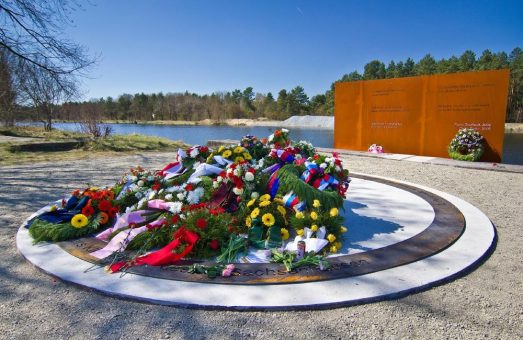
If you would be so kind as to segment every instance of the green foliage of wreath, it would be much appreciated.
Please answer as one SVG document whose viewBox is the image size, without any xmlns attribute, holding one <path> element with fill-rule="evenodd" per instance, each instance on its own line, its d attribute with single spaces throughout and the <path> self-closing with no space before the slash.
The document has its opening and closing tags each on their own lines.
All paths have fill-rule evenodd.
<svg viewBox="0 0 523 340">
<path fill-rule="evenodd" d="M 35 244 L 40 242 L 47 241 L 58 242 L 83 237 L 96 232 L 102 228 L 101 222 L 103 217 L 99 214 L 90 220 L 86 226 L 82 228 L 76 228 L 71 225 L 71 223 L 53 223 L 38 219 L 37 219 L 30 225 L 29 232 L 33 238 Z"/>
<path fill-rule="evenodd" d="M 450 157 L 455 160 L 467 161 L 472 162 L 478 161 L 482 156 L 484 152 L 484 148 L 480 148 L 475 150 L 471 153 L 467 154 L 463 154 L 458 151 L 454 150 L 450 147 L 449 148 L 448 152 Z"/>
<path fill-rule="evenodd" d="M 451 158 L 456 160 L 467 161 L 478 161 L 482 156 L 484 152 L 484 137 L 478 132 L 474 129 L 462 128 L 457 133 L 450 143 L 448 147 L 448 153 Z"/>
<path fill-rule="evenodd" d="M 278 170 L 278 175 L 280 182 L 280 188 L 279 192 L 283 194 L 293 191 L 300 200 L 305 201 L 310 210 L 312 203 L 315 199 L 319 200 L 324 207 L 329 210 L 332 208 L 339 208 L 343 206 L 343 199 L 337 192 L 330 190 L 321 191 L 308 184 L 301 180 L 300 175 L 300 171 L 292 165 L 288 164 Z"/>
</svg>

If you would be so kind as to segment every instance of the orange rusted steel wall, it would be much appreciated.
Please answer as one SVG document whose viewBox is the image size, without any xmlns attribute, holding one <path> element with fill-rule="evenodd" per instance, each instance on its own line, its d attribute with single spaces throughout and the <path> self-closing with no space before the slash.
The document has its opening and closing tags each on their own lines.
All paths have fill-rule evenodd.
<svg viewBox="0 0 523 340">
<path fill-rule="evenodd" d="M 337 83 L 335 87 L 335 113 L 334 148 L 365 151 L 374 143 L 384 146 L 385 152 L 444 157 L 448 157 L 447 149 L 450 142 L 461 127 L 472 127 L 479 131 L 485 138 L 488 144 L 481 161 L 500 162 L 503 149 L 504 127 L 508 92 L 509 70 L 503 70 L 468 72 L 452 74 Z"/>
</svg>

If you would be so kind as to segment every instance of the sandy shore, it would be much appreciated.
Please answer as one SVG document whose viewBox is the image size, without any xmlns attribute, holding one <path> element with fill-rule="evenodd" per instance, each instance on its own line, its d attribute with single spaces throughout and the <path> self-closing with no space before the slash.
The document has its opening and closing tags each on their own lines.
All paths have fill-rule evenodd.
<svg viewBox="0 0 523 340">
<path fill-rule="evenodd" d="M 60 282 L 40 272 L 25 261 L 16 251 L 15 237 L 19 224 L 39 207 L 88 182 L 94 185 L 111 184 L 131 166 L 140 164 L 150 168 L 158 168 L 172 160 L 173 154 L 148 154 L 112 158 L 42 163 L 31 166 L 0 167 L 0 220 L 1 224 L 0 253 L 2 258 L 0 269 L 0 338 L 9 339 L 95 339 L 99 338 L 110 339 L 211 338 L 222 339 L 251 337 L 255 338 L 382 339 L 477 339 L 481 338 L 514 339 L 523 338 L 523 249 L 521 245 L 523 213 L 523 178 L 522 174 L 456 168 L 442 165 L 424 164 L 346 155 L 345 160 L 350 171 L 389 177 L 425 185 L 457 196 L 473 204 L 486 213 L 496 226 L 499 240 L 496 250 L 486 262 L 471 273 L 450 283 L 399 299 L 351 307 L 320 311 L 288 312 L 237 312 L 190 310 L 144 304 L 111 298 Z"/>
</svg>

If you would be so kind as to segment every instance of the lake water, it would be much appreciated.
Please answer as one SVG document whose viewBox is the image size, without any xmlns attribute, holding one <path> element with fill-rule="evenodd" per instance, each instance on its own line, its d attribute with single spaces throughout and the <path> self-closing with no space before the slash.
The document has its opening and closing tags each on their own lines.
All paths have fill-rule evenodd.
<svg viewBox="0 0 523 340">
<path fill-rule="evenodd" d="M 198 144 L 202 145 L 206 144 L 208 140 L 215 139 L 231 139 L 238 140 L 243 136 L 249 134 L 257 136 L 259 138 L 266 137 L 272 133 L 275 129 L 274 127 L 218 126 L 182 126 L 160 125 L 134 124 L 109 124 L 112 128 L 114 134 L 130 134 L 135 133 L 147 135 L 163 137 L 173 140 L 180 140 L 189 144 Z M 290 137 L 294 140 L 305 140 L 310 142 L 317 147 L 333 147 L 333 131 L 326 129 L 296 128 L 289 128 L 290 132 Z M 503 155 L 503 163 L 523 165 L 523 134 L 507 133 L 505 137 Z M 80 127 L 75 123 L 55 123 L 54 127 L 58 129 L 73 131 L 77 131 Z"/>
</svg>

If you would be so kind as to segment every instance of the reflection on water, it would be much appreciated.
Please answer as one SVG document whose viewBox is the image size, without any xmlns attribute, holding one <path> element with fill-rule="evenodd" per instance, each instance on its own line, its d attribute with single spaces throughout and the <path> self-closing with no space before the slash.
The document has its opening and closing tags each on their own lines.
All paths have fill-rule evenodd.
<svg viewBox="0 0 523 340">
<path fill-rule="evenodd" d="M 504 136 L 503 159 L 502 157 L 503 163 L 512 164 L 518 164 L 523 165 L 523 133 L 508 133 Z"/>
<path fill-rule="evenodd" d="M 160 125 L 134 124 L 109 124 L 113 129 L 113 133 L 118 134 L 127 134 L 136 133 L 162 137 L 174 140 L 180 140 L 193 145 L 198 144 L 202 145 L 207 143 L 209 139 L 232 139 L 239 140 L 243 135 L 251 134 L 260 138 L 269 136 L 276 127 L 217 126 L 182 126 Z M 290 128 L 290 137 L 295 140 L 305 140 L 310 142 L 317 147 L 333 147 L 333 131 L 325 129 L 297 128 Z M 523 165 L 523 134 L 507 133 L 505 135 L 503 155 L 503 163 L 512 164 L 519 164 Z M 54 126 L 59 129 L 73 131 L 77 131 L 80 127 L 75 123 L 55 123 Z"/>
</svg>

